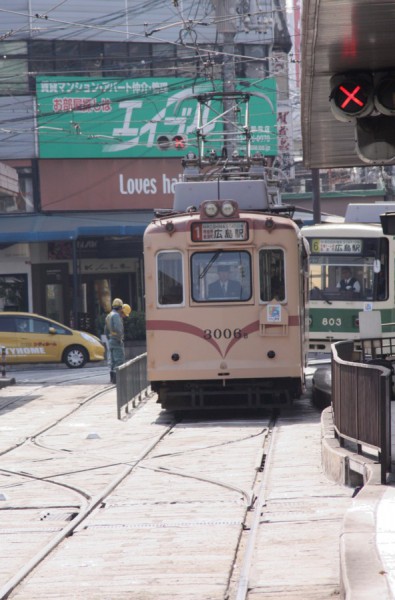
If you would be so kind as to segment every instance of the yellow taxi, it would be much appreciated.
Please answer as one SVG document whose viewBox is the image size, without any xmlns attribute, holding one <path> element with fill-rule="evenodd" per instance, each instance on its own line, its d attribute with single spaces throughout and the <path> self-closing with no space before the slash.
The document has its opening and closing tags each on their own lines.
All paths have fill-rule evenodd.
<svg viewBox="0 0 395 600">
<path fill-rule="evenodd" d="M 75 330 L 48 318 L 31 313 L 13 312 L 0 312 L 0 352 L 3 353 L 5 348 L 6 364 L 39 363 L 64 363 L 70 368 L 82 368 L 87 362 L 102 361 L 105 357 L 105 348 L 97 337 L 89 333 Z"/>
</svg>

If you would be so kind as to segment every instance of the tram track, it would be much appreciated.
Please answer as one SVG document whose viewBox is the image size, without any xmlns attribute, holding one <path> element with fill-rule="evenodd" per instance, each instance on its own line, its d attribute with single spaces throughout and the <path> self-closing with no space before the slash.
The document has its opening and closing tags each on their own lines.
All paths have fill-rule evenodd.
<svg viewBox="0 0 395 600">
<path fill-rule="evenodd" d="M 85 521 L 88 517 L 114 490 L 124 479 L 130 475 L 133 470 L 172 428 L 172 424 L 157 439 L 153 440 L 151 446 L 145 449 L 132 465 L 129 465 L 102 490 L 102 492 L 93 497 L 86 495 L 87 503 L 73 519 L 70 523 L 66 526 L 47 544 L 22 567 L 0 590 L 0 598 L 4 599 L 8 598 L 10 593 L 52 552 Z M 57 484 L 63 488 L 65 484 Z M 82 493 L 80 489 L 78 493 Z"/>
<path fill-rule="evenodd" d="M 11 410 L 17 406 L 28 402 L 32 397 L 36 397 L 44 394 L 44 392 L 48 393 L 52 388 L 57 389 L 55 388 L 65 382 L 69 385 L 85 381 L 95 375 L 88 375 L 84 377 L 70 378 L 64 381 L 58 380 L 55 385 L 47 382 L 39 383 L 34 383 L 33 386 L 29 385 L 29 390 L 16 395 L 10 396 L 8 400 L 3 398 L 0 408 L 0 415 Z M 32 432 L 25 438 L 14 445 L 11 445 L 7 448 L 0 450 L 0 456 L 13 451 L 17 447 L 28 442 L 36 443 L 37 438 L 44 433 L 48 431 L 79 410 L 97 397 L 107 393 L 109 390 L 114 389 L 114 386 L 99 386 L 100 389 L 88 395 L 85 399 L 78 402 L 71 410 L 67 411 L 58 418 Z M 19 387 L 13 388 L 11 392 L 18 391 Z M 21 385 L 22 389 L 27 386 Z"/>
<path fill-rule="evenodd" d="M 292 410 L 270 415 L 242 416 L 196 415 L 174 419 L 172 413 L 161 411 L 153 397 L 138 406 L 124 422 L 116 419 L 110 392 L 96 398 L 76 413 L 39 438 L 40 444 L 17 448 L 14 459 L 21 462 L 19 473 L 27 472 L 25 449 L 33 453 L 30 470 L 43 484 L 52 485 L 53 495 L 40 505 L 37 493 L 30 501 L 26 491 L 34 489 L 27 486 L 20 506 L 13 504 L 15 525 L 0 523 L 0 537 L 12 557 L 4 556 L 0 573 L 0 597 L 15 600 L 33 600 L 51 598 L 82 600 L 124 599 L 250 600 L 260 594 L 277 599 L 281 566 L 285 561 L 293 566 L 285 573 L 287 597 L 330 598 L 337 590 L 334 578 L 310 581 L 308 574 L 303 580 L 306 558 L 327 564 L 327 541 L 321 558 L 316 556 L 317 539 L 336 541 L 338 521 L 323 507 L 320 475 L 313 491 L 305 491 L 288 472 L 288 457 L 295 449 L 292 440 L 298 439 L 297 445 L 305 454 L 298 468 L 309 470 L 309 484 L 315 472 L 311 467 L 310 430 L 318 415 L 307 399 Z M 289 541 L 306 539 L 298 556 Z M 338 501 L 347 507 L 350 494 L 342 491 Z M 41 535 L 40 547 L 28 547 L 31 539 Z M 86 440 L 85 433 L 95 430 L 99 436 Z M 74 434 L 81 424 L 85 423 L 84 436 Z M 12 457 L 12 453 L 0 457 L 0 466 Z M 324 494 L 333 495 L 333 484 L 329 484 Z"/>
<path fill-rule="evenodd" d="M 231 597 L 235 600 L 247 600 L 249 591 L 250 572 L 253 564 L 255 548 L 257 541 L 258 532 L 259 528 L 262 524 L 263 513 L 266 502 L 268 468 L 272 459 L 273 443 L 275 435 L 275 424 L 276 420 L 274 417 L 268 429 L 265 446 L 263 451 L 261 468 L 259 470 L 261 477 L 257 480 L 258 488 L 256 495 L 254 498 L 254 504 L 251 508 L 251 512 L 246 514 L 246 521 L 244 527 L 244 531 L 248 531 L 244 545 L 244 549 L 237 558 L 241 566 L 234 587 L 234 593 Z M 248 519 L 249 515 L 252 518 Z"/>
<path fill-rule="evenodd" d="M 8 581 L 3 584 L 0 589 L 0 599 L 8 598 L 10 593 L 46 558 L 61 544 L 63 540 L 72 535 L 74 531 L 112 492 L 155 447 L 160 441 L 172 428 L 177 421 L 173 421 L 151 441 L 131 463 L 120 463 L 116 466 L 122 468 L 97 494 L 92 495 L 81 487 L 73 486 L 55 479 L 68 473 L 55 473 L 50 476 L 43 477 L 22 471 L 7 469 L 0 466 L 0 475 L 7 478 L 14 477 L 27 481 L 43 483 L 54 486 L 67 493 L 71 491 L 79 496 L 80 503 L 72 508 L 73 504 L 66 500 L 73 511 L 71 520 L 64 526 L 36 553 L 27 560 Z M 35 448 L 41 451 L 53 452 L 54 448 L 44 442 L 40 439 L 89 406 L 113 390 L 115 386 L 99 386 L 102 388 L 79 399 L 77 404 L 70 410 L 66 410 L 62 415 L 51 422 L 37 428 L 28 436 L 19 442 L 11 445 L 0 453 L 0 458 L 9 457 L 23 447 L 29 447 L 33 454 Z M 46 382 L 35 386 L 24 394 L 18 396 L 14 403 L 21 403 L 32 396 L 51 394 L 52 384 Z M 93 375 L 89 375 L 85 377 L 68 378 L 66 383 L 73 385 L 77 381 L 86 380 Z M 8 506 L 6 510 L 11 514 L 15 510 L 23 512 L 23 508 Z M 106 459 L 106 464 L 97 464 L 97 469 L 109 468 L 108 459 Z M 3 404 L 7 411 L 12 407 L 12 401 Z M 40 510 L 39 506 L 35 506 L 36 510 Z M 64 383 L 58 380 L 57 384 Z"/>
<path fill-rule="evenodd" d="M 107 531 L 128 531 L 132 539 L 142 528 L 154 531 L 169 530 L 181 535 L 180 530 L 201 530 L 200 536 L 208 528 L 224 528 L 234 541 L 232 548 L 243 533 L 248 513 L 255 508 L 256 496 L 253 490 L 263 455 L 262 447 L 268 431 L 266 422 L 244 419 L 198 420 L 177 420 L 149 400 L 133 410 L 126 424 L 118 422 L 113 415 L 115 429 L 129 427 L 129 436 L 124 439 L 125 444 L 118 452 L 118 460 L 101 445 L 100 437 L 96 440 L 97 446 L 82 468 L 80 450 L 70 442 L 59 445 L 56 433 L 61 437 L 71 421 L 73 427 L 83 413 L 96 416 L 101 413 L 111 391 L 107 387 L 79 401 L 80 411 L 75 407 L 49 425 L 37 427 L 24 444 L 0 456 L 0 474 L 18 478 L 17 485 L 35 484 L 56 487 L 53 504 L 47 502 L 47 493 L 43 494 L 46 502 L 25 506 L 14 506 L 17 521 L 22 515 L 21 530 L 15 525 L 18 536 L 33 526 L 26 523 L 32 511 L 36 530 L 42 528 L 43 542 L 38 551 L 28 553 L 19 561 L 18 568 L 10 566 L 9 577 L 1 582 L 0 598 L 33 598 L 30 588 L 52 562 L 52 557 L 58 554 L 67 556 L 66 540 L 83 539 L 97 539 L 84 555 L 95 553 Z M 238 457 L 238 449 L 251 446 L 246 455 L 248 469 L 236 466 L 231 457 Z M 133 506 L 132 517 L 119 528 L 113 520 L 113 513 L 129 513 L 128 506 Z M 6 469 L 4 463 L 14 458 L 20 460 L 24 469 Z M 235 558 L 230 547 L 226 548 L 229 578 Z M 29 465 L 30 473 L 25 467 L 26 453 L 38 453 Z M 12 538 L 13 533 L 0 524 L 3 533 Z M 44 516 L 39 528 L 36 523 L 37 513 Z M 59 514 L 66 513 L 68 521 L 62 523 Z M 164 515 L 159 523 L 155 515 L 158 510 Z M 69 593 L 59 592 L 58 598 L 70 597 Z M 46 598 L 45 590 L 40 589 L 40 598 Z M 50 387 L 42 386 L 46 394 L 51 393 Z M 160 550 L 165 560 L 166 552 L 164 547 Z M 153 489 L 158 489 L 158 494 L 152 497 Z M 229 585 L 230 579 L 224 585 L 224 591 Z M 166 480 L 173 484 L 167 489 Z M 12 514 L 12 505 L 6 509 Z M 71 460 L 73 467 L 66 469 Z M 220 597 L 225 599 L 225 590 Z M 193 509 L 193 519 L 189 507 Z"/>
</svg>

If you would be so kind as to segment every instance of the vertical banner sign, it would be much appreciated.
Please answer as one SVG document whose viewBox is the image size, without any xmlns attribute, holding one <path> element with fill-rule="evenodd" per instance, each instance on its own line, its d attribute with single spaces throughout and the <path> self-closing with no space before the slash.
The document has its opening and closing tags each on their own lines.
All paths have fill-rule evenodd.
<svg viewBox="0 0 395 600">
<path fill-rule="evenodd" d="M 290 179 L 295 177 L 295 170 L 293 164 L 293 157 L 294 151 L 293 142 L 294 138 L 292 128 L 292 108 L 289 101 L 278 102 L 277 124 L 278 146 L 278 155 L 279 167 Z"/>
<path fill-rule="evenodd" d="M 222 82 L 176 78 L 116 79 L 108 78 L 96 79 L 69 77 L 50 77 L 38 76 L 37 81 L 37 113 L 39 152 L 40 158 L 129 158 L 181 157 L 189 151 L 197 152 L 196 137 L 198 102 L 194 96 L 222 89 Z M 252 138 L 251 143 L 252 152 L 259 151 L 266 155 L 275 156 L 277 152 L 277 137 L 276 128 L 277 110 L 276 83 L 274 77 L 263 81 L 245 80 L 240 90 L 251 94 L 249 106 Z M 204 133 L 207 137 L 206 148 L 215 150 L 220 153 L 223 145 L 223 119 L 215 119 L 223 110 L 221 102 L 216 98 L 203 106 Z M 243 132 L 245 105 L 242 102 L 237 124 Z M 244 138 L 240 134 L 240 151 L 243 150 Z"/>
</svg>

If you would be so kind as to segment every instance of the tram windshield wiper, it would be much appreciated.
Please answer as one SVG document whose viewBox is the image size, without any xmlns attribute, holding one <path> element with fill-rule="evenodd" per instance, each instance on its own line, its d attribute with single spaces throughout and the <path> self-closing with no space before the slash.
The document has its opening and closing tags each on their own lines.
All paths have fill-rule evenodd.
<svg viewBox="0 0 395 600">
<path fill-rule="evenodd" d="M 332 304 L 332 303 L 321 289 L 316 286 L 315 285 L 313 289 L 317 291 L 319 295 L 324 301 L 330 305 Z"/>
<path fill-rule="evenodd" d="M 204 269 L 203 269 L 202 273 L 199 274 L 199 279 L 202 279 L 207 273 L 213 264 L 218 258 L 222 251 L 221 250 L 217 250 L 212 257 Z"/>
</svg>

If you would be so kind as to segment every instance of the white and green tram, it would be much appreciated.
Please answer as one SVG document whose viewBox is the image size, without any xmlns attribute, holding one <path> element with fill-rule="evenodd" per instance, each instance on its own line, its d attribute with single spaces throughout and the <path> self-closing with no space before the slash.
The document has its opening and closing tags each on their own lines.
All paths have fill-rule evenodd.
<svg viewBox="0 0 395 600">
<path fill-rule="evenodd" d="M 329 353 L 331 343 L 341 340 L 360 338 L 359 315 L 361 311 L 380 311 L 383 336 L 395 338 L 395 308 L 394 285 L 395 235 L 384 234 L 380 215 L 394 211 L 394 232 L 395 230 L 395 204 L 389 203 L 364 204 L 349 204 L 344 223 L 311 225 L 302 228 L 302 233 L 308 240 L 311 254 L 309 276 L 310 291 L 309 306 L 309 346 L 310 352 Z M 339 286 L 345 266 L 351 270 L 353 280 L 358 280 L 357 290 L 353 289 L 343 289 Z"/>
</svg>

